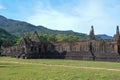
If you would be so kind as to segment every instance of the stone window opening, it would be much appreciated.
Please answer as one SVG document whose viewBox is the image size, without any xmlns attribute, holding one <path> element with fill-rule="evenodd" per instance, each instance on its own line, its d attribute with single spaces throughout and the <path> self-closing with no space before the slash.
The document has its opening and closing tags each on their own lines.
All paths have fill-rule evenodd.
<svg viewBox="0 0 120 80">
<path fill-rule="evenodd" d="M 34 51 L 37 51 L 37 47 L 34 47 Z"/>
<path fill-rule="evenodd" d="M 33 45 L 31 48 L 31 51 L 33 51 Z"/>
</svg>

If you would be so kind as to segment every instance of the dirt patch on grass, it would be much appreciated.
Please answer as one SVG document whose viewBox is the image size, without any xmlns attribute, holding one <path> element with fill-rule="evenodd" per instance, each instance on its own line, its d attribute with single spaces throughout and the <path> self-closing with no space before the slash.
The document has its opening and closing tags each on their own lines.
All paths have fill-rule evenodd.
<svg viewBox="0 0 120 80">
<path fill-rule="evenodd" d="M 2 63 L 9 63 L 18 64 L 22 64 L 35 65 L 47 66 L 52 67 L 61 67 L 74 68 L 87 69 L 100 70 L 113 71 L 120 71 L 120 69 L 108 68 L 103 68 L 97 67 L 93 67 L 79 66 L 75 66 L 63 65 L 51 64 L 47 64 L 33 63 L 24 62 L 10 61 L 0 61 Z"/>
</svg>

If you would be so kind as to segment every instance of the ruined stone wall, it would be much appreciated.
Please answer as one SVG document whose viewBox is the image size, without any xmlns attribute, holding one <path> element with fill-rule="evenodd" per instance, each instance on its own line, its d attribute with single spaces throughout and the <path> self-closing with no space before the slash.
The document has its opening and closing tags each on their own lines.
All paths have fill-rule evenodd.
<svg viewBox="0 0 120 80">
<path fill-rule="evenodd" d="M 78 40 L 80 41 L 68 42 L 61 42 L 55 43 L 55 48 L 59 53 L 66 52 L 65 57 L 65 58 L 70 59 L 78 59 L 93 60 L 106 60 L 111 61 L 109 60 L 113 61 L 116 61 L 120 59 L 120 57 L 118 51 L 119 50 L 118 47 L 118 43 L 116 41 L 110 40 Z"/>
<path fill-rule="evenodd" d="M 117 50 L 118 50 L 117 46 L 117 42 L 110 40 L 104 40 L 100 41 L 91 41 L 92 43 L 93 51 L 96 53 L 112 53 L 110 52 L 114 53 L 118 53 Z"/>
<path fill-rule="evenodd" d="M 118 45 L 116 41 L 110 40 L 104 40 L 100 41 L 92 41 L 92 49 L 94 56 L 95 54 L 95 59 L 98 60 L 105 60 L 108 61 L 106 60 L 111 61 L 116 61 L 120 59 L 120 57 L 118 51 Z"/>
<path fill-rule="evenodd" d="M 83 40 L 85 41 L 82 40 L 81 41 L 67 42 L 60 42 L 53 44 L 55 45 L 55 49 L 60 52 L 66 51 L 69 52 L 78 52 L 83 51 L 88 52 L 89 50 L 89 41 L 85 40 L 87 41 Z"/>
<path fill-rule="evenodd" d="M 3 49 L 2 55 L 11 56 L 15 57 L 16 56 L 19 54 L 23 54 L 24 52 L 22 47 L 18 45 L 13 46 L 4 48 Z"/>
<path fill-rule="evenodd" d="M 89 40 L 80 40 L 80 41 L 66 42 L 61 42 L 55 43 L 55 48 L 59 53 L 66 52 L 66 54 L 64 54 L 66 59 L 81 59 L 92 60 L 92 56 L 89 50 Z"/>
<path fill-rule="evenodd" d="M 26 45 L 22 44 L 17 45 L 10 47 L 3 48 L 3 50 L 2 54 L 8 56 L 18 57 L 22 57 L 26 56 L 28 58 L 55 58 L 72 59 L 89 60 L 95 60 L 112 61 L 118 61 L 120 60 L 120 56 L 119 54 L 120 50 L 120 46 L 117 41 L 111 40 L 78 40 L 80 41 L 67 42 L 63 42 L 49 43 L 45 43 L 33 42 L 33 41 Z"/>
</svg>

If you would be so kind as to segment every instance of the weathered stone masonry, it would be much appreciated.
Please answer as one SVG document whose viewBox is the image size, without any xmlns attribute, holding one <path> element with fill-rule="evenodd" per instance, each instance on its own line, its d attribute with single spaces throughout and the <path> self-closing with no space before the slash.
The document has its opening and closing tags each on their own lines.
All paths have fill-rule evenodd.
<svg viewBox="0 0 120 80">
<path fill-rule="evenodd" d="M 92 25 L 89 35 L 89 39 L 85 40 L 81 40 L 69 42 L 65 42 L 47 43 L 43 43 L 41 42 L 37 33 L 38 32 L 34 32 L 34 33 L 31 39 L 25 34 L 22 39 L 20 43 L 20 44 L 13 46 L 9 47 L 5 42 L 2 46 L 3 51 L 2 54 L 2 55 L 18 57 L 18 58 L 22 57 L 20 58 L 56 58 L 69 59 L 92 60 L 112 61 L 120 61 L 120 39 L 119 28 L 117 25 L 116 34 L 115 33 L 114 38 L 109 40 L 95 40 L 94 29 Z"/>
</svg>

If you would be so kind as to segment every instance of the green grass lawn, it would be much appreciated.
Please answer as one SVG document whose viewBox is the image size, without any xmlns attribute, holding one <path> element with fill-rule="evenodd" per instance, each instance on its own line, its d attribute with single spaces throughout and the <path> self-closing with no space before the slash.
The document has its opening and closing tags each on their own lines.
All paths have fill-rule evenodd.
<svg viewBox="0 0 120 80">
<path fill-rule="evenodd" d="M 120 63 L 116 62 L 101 62 L 87 61 L 73 60 L 69 60 L 51 59 L 28 59 L 26 60 L 13 58 L 7 57 L 0 57 L 0 80 L 120 80 Z"/>
</svg>

